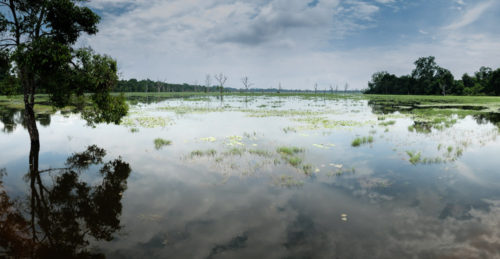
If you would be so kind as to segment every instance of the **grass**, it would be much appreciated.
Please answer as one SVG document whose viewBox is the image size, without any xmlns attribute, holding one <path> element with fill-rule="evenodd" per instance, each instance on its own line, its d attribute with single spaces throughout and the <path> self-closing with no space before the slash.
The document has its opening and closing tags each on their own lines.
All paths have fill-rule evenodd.
<svg viewBox="0 0 500 259">
<path fill-rule="evenodd" d="M 353 140 L 351 144 L 351 146 L 356 147 L 358 147 L 362 145 L 362 144 L 373 143 L 374 139 L 373 140 L 373 136 L 369 136 L 367 137 L 358 137 Z"/>
<path fill-rule="evenodd" d="M 379 123 L 380 126 L 386 126 L 395 125 L 396 123 L 396 121 L 392 120 L 390 121 L 388 121 Z"/>
<path fill-rule="evenodd" d="M 406 151 L 407 155 L 408 153 L 409 158 L 409 162 L 414 165 L 419 164 L 417 163 L 421 162 L 421 154 L 420 152 Z"/>
<path fill-rule="evenodd" d="M 284 147 L 279 147 L 277 148 L 277 152 L 283 155 L 291 156 L 296 154 L 304 152 L 304 150 L 303 148 L 293 147 L 288 147 L 282 146 Z"/>
<path fill-rule="evenodd" d="M 163 148 L 164 146 L 168 146 L 172 144 L 172 141 L 159 138 L 158 138 L 154 140 L 155 149 L 159 150 Z"/>
<path fill-rule="evenodd" d="M 265 150 L 257 149 L 251 149 L 247 151 L 249 152 L 247 153 L 251 153 L 250 154 L 262 157 L 272 157 L 272 154 L 269 152 Z"/>
</svg>

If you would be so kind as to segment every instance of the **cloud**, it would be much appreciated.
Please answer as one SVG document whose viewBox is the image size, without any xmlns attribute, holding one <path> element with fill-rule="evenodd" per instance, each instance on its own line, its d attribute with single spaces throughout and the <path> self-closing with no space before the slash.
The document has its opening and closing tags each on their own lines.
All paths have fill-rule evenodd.
<svg viewBox="0 0 500 259">
<path fill-rule="evenodd" d="M 240 79 L 243 75 L 248 75 L 257 88 L 277 87 L 279 81 L 286 88 L 311 89 L 316 81 L 320 88 L 328 88 L 330 84 L 344 85 L 347 81 L 353 89 L 364 88 L 373 73 L 379 70 L 387 70 L 393 73 L 404 74 L 411 72 L 413 61 L 420 56 L 435 55 L 442 66 L 448 67 L 456 75 L 475 69 L 481 65 L 498 66 L 498 36 L 483 34 L 459 34 L 450 29 L 440 30 L 441 24 L 437 24 L 432 27 L 421 25 L 421 32 L 413 28 L 408 30 L 428 41 L 420 41 L 414 37 L 408 37 L 383 45 L 375 45 L 370 38 L 359 44 L 353 44 L 353 39 L 366 33 L 376 34 L 381 31 L 392 29 L 380 23 L 380 18 L 388 18 L 391 25 L 401 24 L 396 18 L 388 17 L 384 8 L 395 8 L 405 6 L 401 1 L 321 0 L 311 4 L 301 0 L 258 0 L 252 1 L 230 0 L 172 0 L 168 1 L 152 0 L 99 0 L 88 3 L 103 16 L 99 33 L 95 36 L 85 38 L 79 44 L 91 46 L 99 52 L 108 54 L 116 58 L 123 78 L 153 79 L 181 83 L 202 82 L 206 74 L 225 73 L 228 77 L 228 87 L 242 87 Z M 400 8 L 400 12 L 411 12 L 413 8 Z M 428 32 L 431 37 L 422 37 L 422 32 Z M 428 8 L 414 4 L 414 8 Z"/>
<path fill-rule="evenodd" d="M 466 11 L 462 17 L 456 21 L 451 24 L 447 25 L 444 29 L 453 30 L 459 29 L 463 27 L 467 26 L 477 21 L 485 12 L 489 10 L 489 8 L 496 2 L 489 0 L 491 1 L 486 1 L 478 4 L 472 8 Z M 464 5 L 463 1 L 458 1 L 457 3 L 461 5 Z"/>
</svg>

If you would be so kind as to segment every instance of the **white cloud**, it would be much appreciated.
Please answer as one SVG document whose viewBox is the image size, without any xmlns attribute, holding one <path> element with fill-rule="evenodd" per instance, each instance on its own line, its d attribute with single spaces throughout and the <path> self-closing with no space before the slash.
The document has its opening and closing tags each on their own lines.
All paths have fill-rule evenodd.
<svg viewBox="0 0 500 259">
<path fill-rule="evenodd" d="M 491 0 L 490 0 L 478 4 L 472 8 L 466 11 L 462 17 L 456 21 L 449 25 L 444 28 L 450 30 L 455 30 L 466 26 L 471 24 L 475 22 L 492 6 L 495 2 Z M 462 5 L 463 5 L 463 1 L 461 1 L 456 2 Z"/>
<path fill-rule="evenodd" d="M 370 42 L 366 42 L 365 46 L 340 50 L 332 48 L 331 43 L 341 39 L 346 39 L 376 25 L 375 15 L 379 13 L 381 7 L 362 1 L 321 0 L 315 7 L 308 7 L 306 2 L 298 0 L 258 0 L 254 1 L 212 0 L 131 1 L 123 0 L 102 0 L 91 2 L 104 13 L 99 33 L 83 42 L 90 45 L 99 52 L 108 54 L 116 58 L 124 78 L 145 78 L 183 83 L 202 82 L 205 75 L 223 72 L 229 76 L 228 86 L 241 87 L 240 77 L 247 74 L 257 87 L 276 87 L 280 81 L 284 88 L 312 88 L 317 81 L 323 89 L 330 85 L 350 83 L 351 88 L 364 88 L 372 73 L 383 69 L 399 74 L 410 73 L 413 61 L 420 56 L 434 55 L 442 66 L 449 68 L 458 76 L 482 65 L 497 66 L 500 56 L 496 54 L 500 48 L 497 37 L 484 35 L 473 35 L 453 33 L 447 30 L 439 34 L 433 42 L 413 42 L 406 45 L 370 47 Z M 112 11 L 120 5 L 134 5 L 120 13 Z"/>
</svg>

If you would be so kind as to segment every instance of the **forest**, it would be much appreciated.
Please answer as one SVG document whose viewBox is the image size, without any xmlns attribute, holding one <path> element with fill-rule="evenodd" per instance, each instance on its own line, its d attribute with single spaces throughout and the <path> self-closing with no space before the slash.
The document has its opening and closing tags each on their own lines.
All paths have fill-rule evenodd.
<svg viewBox="0 0 500 259">
<path fill-rule="evenodd" d="M 430 56 L 428 57 L 421 57 L 414 62 L 415 67 L 410 75 L 397 76 L 384 71 L 374 73 L 371 80 L 368 84 L 368 88 L 363 92 L 366 94 L 396 94 L 419 95 L 483 95 L 500 96 L 500 69 L 493 70 L 488 67 L 482 67 L 472 75 L 465 73 L 460 80 L 456 80 L 451 72 L 447 69 L 443 68 L 436 64 L 435 57 Z"/>
</svg>

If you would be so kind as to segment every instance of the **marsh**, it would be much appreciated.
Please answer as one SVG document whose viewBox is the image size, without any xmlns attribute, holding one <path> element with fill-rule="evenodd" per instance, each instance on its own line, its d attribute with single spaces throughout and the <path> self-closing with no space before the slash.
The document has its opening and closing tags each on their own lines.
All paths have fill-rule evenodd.
<svg viewBox="0 0 500 259">
<path fill-rule="evenodd" d="M 227 94 L 223 100 L 209 94 L 178 97 L 162 94 L 139 95 L 129 94 L 130 111 L 120 125 L 106 124 L 89 125 L 76 112 L 39 110 L 36 117 L 40 135 L 39 168 L 43 170 L 68 167 L 68 158 L 95 145 L 99 145 L 100 164 L 117 159 L 130 166 L 130 175 L 123 175 L 118 190 L 115 202 L 121 209 L 116 216 L 120 226 L 108 232 L 112 238 L 98 240 L 90 235 L 85 236 L 86 244 L 75 248 L 111 258 L 150 258 L 154 257 L 195 258 L 332 258 L 407 258 L 416 255 L 424 257 L 496 257 L 500 208 L 500 181 L 498 155 L 500 151 L 498 110 L 500 99 L 492 98 L 487 102 L 470 97 L 450 98 L 437 102 L 431 97 L 421 98 L 352 95 L 274 94 Z M 21 111 L 11 107 L 1 106 L 0 165 L 4 170 L 2 191 L 21 205 L 30 195 L 31 189 L 25 176 L 28 171 L 29 139 Z M 101 183 L 103 175 L 97 165 L 89 164 L 77 175 L 90 186 Z M 46 179 L 57 177 L 59 172 L 51 172 Z"/>
</svg>

